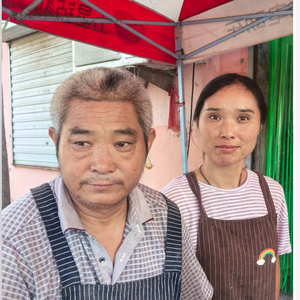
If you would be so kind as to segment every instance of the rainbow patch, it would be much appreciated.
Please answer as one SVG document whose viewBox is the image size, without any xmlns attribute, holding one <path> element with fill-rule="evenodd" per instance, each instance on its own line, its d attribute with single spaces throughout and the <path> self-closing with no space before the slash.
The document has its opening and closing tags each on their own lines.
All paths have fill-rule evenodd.
<svg viewBox="0 0 300 300">
<path fill-rule="evenodd" d="M 261 252 L 261 254 L 259 256 L 259 260 L 257 262 L 258 265 L 263 265 L 265 263 L 265 259 L 263 259 L 267 256 L 265 255 L 271 254 L 272 256 L 271 262 L 274 263 L 275 263 L 276 259 L 275 252 L 272 248 L 268 248 Z"/>
</svg>

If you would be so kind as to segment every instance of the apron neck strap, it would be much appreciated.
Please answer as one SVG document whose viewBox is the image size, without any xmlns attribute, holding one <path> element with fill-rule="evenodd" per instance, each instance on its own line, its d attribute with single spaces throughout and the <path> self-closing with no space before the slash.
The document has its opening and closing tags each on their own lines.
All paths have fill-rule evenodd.
<svg viewBox="0 0 300 300">
<path fill-rule="evenodd" d="M 203 218 L 207 218 L 207 215 L 202 204 L 201 194 L 197 177 L 194 171 L 190 172 L 185 174 L 185 175 L 187 178 L 189 184 L 192 191 L 195 195 L 199 202 L 200 210 L 200 217 Z"/>
<path fill-rule="evenodd" d="M 167 228 L 167 234 L 165 248 L 166 255 L 165 260 L 165 272 L 181 272 L 182 266 L 182 232 L 181 215 L 179 209 L 177 205 L 162 194 L 166 201 L 168 207 Z"/>
<path fill-rule="evenodd" d="M 78 271 L 66 239 L 61 229 L 60 222 L 58 215 L 58 209 L 56 201 L 54 197 L 51 189 L 48 183 L 42 185 L 30 190 L 33 196 L 43 221 L 52 250 L 53 255 L 55 259 L 59 273 L 61 282 L 63 288 L 75 284 L 80 284 L 80 279 Z"/>
<path fill-rule="evenodd" d="M 270 191 L 269 187 L 264 176 L 259 172 L 258 171 L 254 171 L 258 176 L 260 185 L 262 190 L 263 195 L 265 200 L 266 206 L 269 214 L 276 214 L 276 210 L 274 204 Z"/>
</svg>

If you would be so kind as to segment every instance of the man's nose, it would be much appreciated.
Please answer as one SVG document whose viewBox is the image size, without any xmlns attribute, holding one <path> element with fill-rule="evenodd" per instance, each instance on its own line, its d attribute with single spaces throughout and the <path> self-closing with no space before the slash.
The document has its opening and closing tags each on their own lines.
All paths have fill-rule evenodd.
<svg viewBox="0 0 300 300">
<path fill-rule="evenodd" d="M 236 131 L 236 125 L 234 121 L 232 120 L 227 120 L 223 122 L 222 123 L 220 129 L 220 136 L 221 138 L 230 139 L 235 137 Z"/>
<path fill-rule="evenodd" d="M 95 172 L 99 172 L 97 173 L 102 174 L 113 173 L 116 169 L 116 163 L 111 149 L 107 149 L 109 148 L 105 146 L 103 147 L 99 147 L 93 150 L 93 152 L 90 164 L 90 171 Z"/>
</svg>

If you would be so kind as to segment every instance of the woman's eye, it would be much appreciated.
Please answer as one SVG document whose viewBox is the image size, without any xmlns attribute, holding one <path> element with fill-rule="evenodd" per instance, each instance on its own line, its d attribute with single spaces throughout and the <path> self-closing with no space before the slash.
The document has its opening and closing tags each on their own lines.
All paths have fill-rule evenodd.
<svg viewBox="0 0 300 300">
<path fill-rule="evenodd" d="M 249 119 L 249 118 L 245 116 L 241 116 L 240 118 L 239 116 L 239 120 L 240 120 L 244 121 Z"/>
<path fill-rule="evenodd" d="M 211 119 L 215 120 L 219 119 L 219 116 L 215 115 L 211 115 L 210 118 Z"/>
</svg>

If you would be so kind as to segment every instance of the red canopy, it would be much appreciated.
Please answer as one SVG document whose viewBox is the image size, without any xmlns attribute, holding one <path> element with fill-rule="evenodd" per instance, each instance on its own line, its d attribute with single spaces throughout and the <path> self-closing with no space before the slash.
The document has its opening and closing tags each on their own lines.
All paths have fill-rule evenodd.
<svg viewBox="0 0 300 300">
<path fill-rule="evenodd" d="M 137 56 L 144 57 L 173 64 L 176 64 L 176 58 L 144 40 L 120 26 L 112 23 L 96 23 L 92 22 L 88 23 L 78 22 L 74 23 L 66 22 L 48 21 L 45 17 L 43 21 L 34 21 L 29 18 L 33 16 L 53 16 L 76 17 L 108 19 L 108 18 L 88 5 L 79 0 L 44 0 L 31 11 L 20 22 L 16 20 L 16 13 L 23 11 L 29 5 L 34 1 L 31 0 L 2 0 L 3 12 L 2 17 L 5 21 L 9 16 L 6 9 L 14 11 L 10 21 L 20 25 L 26 25 L 32 28 L 52 34 L 91 44 L 120 52 L 128 53 Z M 224 0 L 198 1 L 190 0 L 180 1 L 174 0 L 170 2 L 180 10 L 178 13 L 178 20 L 173 20 L 145 6 L 150 1 L 138 1 L 142 4 L 128 0 L 112 0 L 108 1 L 98 0 L 91 0 L 90 2 L 104 11 L 111 16 L 119 20 L 133 20 L 163 22 L 173 26 L 155 25 L 128 25 L 133 29 L 160 45 L 172 53 L 176 54 L 175 45 L 175 22 L 181 21 L 232 0 Z M 166 1 L 156 1 L 161 3 Z"/>
</svg>

